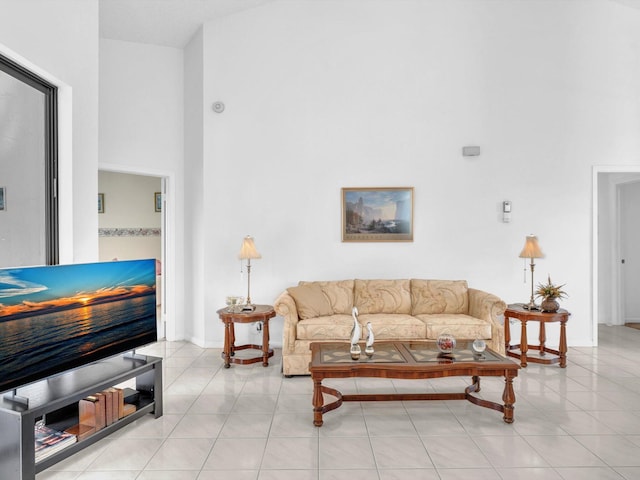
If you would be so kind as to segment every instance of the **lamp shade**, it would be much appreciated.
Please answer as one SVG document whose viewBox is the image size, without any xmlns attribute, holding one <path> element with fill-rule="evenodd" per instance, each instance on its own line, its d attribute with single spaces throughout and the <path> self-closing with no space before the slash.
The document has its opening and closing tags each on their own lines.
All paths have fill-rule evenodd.
<svg viewBox="0 0 640 480">
<path fill-rule="evenodd" d="M 539 246 L 537 237 L 534 235 L 528 235 L 526 238 L 525 244 L 519 256 L 521 258 L 543 258 L 544 256 Z"/>
<path fill-rule="evenodd" d="M 257 252 L 254 242 L 253 237 L 247 235 L 243 240 L 242 246 L 240 251 L 237 257 L 242 260 L 247 259 L 261 259 L 261 254 Z"/>
</svg>

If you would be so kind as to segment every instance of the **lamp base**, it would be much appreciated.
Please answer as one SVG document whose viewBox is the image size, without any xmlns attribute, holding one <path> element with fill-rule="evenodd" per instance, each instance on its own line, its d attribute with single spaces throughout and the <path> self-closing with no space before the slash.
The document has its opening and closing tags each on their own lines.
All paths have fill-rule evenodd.
<svg viewBox="0 0 640 480">
<path fill-rule="evenodd" d="M 522 304 L 522 306 L 525 310 L 532 311 L 539 311 L 541 310 L 540 306 L 539 306 L 534 303 L 530 303 L 526 304 Z"/>
<path fill-rule="evenodd" d="M 243 305 L 241 309 L 241 312 L 252 312 L 255 310 L 256 306 L 252 304 L 245 304 L 247 305 Z"/>
</svg>

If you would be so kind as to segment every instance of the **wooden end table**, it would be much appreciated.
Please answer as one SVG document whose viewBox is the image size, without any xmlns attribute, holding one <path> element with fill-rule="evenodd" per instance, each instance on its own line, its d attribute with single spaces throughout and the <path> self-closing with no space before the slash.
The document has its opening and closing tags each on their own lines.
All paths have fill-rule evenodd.
<svg viewBox="0 0 640 480">
<path fill-rule="evenodd" d="M 510 304 L 505 311 L 504 316 L 505 350 L 507 355 L 515 358 L 519 358 L 522 367 L 527 367 L 527 362 L 546 364 L 552 364 L 559 363 L 561 368 L 566 368 L 566 355 L 567 351 L 566 334 L 566 323 L 571 315 L 566 309 L 560 309 L 556 312 L 551 313 L 547 312 L 528 310 L 523 307 L 522 304 Z M 560 331 L 559 350 L 554 350 L 546 347 L 546 333 L 545 324 L 551 322 L 560 322 Z M 532 345 L 528 344 L 527 333 L 527 321 L 534 321 L 539 322 L 540 326 L 539 335 L 539 345 Z M 521 323 L 521 337 L 520 344 L 511 346 L 510 341 L 511 340 L 509 318 L 513 318 L 518 319 Z M 539 357 L 527 356 L 528 350 L 536 350 L 540 352 Z M 543 358 L 547 352 L 555 356 L 551 358 Z M 520 350 L 519 354 L 512 350 Z"/>
<path fill-rule="evenodd" d="M 256 305 L 254 311 L 230 311 L 226 308 L 220 309 L 216 312 L 221 320 L 225 325 L 225 330 L 224 349 L 222 353 L 225 368 L 230 368 L 230 363 L 239 364 L 251 364 L 261 361 L 264 367 L 268 366 L 268 359 L 274 355 L 274 350 L 269 348 L 269 319 L 274 317 L 276 314 L 272 306 L 268 305 Z M 248 344 L 236 346 L 234 326 L 235 323 L 254 323 L 256 322 L 262 322 L 262 330 L 263 334 L 262 345 Z M 232 358 L 237 350 L 243 350 L 245 349 L 253 349 L 262 351 L 262 355 L 250 358 Z"/>
</svg>

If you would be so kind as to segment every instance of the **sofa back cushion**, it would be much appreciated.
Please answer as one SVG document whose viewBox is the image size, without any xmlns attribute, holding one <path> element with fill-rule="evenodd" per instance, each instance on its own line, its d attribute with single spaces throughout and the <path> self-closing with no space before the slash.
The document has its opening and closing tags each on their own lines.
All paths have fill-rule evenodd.
<svg viewBox="0 0 640 480">
<path fill-rule="evenodd" d="M 333 310 L 326 296 L 319 285 L 312 284 L 301 285 L 287 289 L 288 293 L 292 296 L 295 302 L 299 319 L 305 319 L 331 315 L 333 314 Z"/>
<path fill-rule="evenodd" d="M 410 283 L 412 307 L 412 315 L 427 314 L 467 314 L 469 309 L 468 290 L 467 282 L 463 280 L 451 281 L 453 280 L 431 280 L 411 279 Z"/>
<path fill-rule="evenodd" d="M 339 281 L 318 281 L 312 282 L 300 281 L 298 286 L 309 285 L 316 285 L 320 287 L 322 291 L 326 296 L 332 309 L 332 314 L 340 314 L 351 315 L 351 311 L 354 303 L 354 280 L 341 280 Z"/>
<path fill-rule="evenodd" d="M 356 279 L 354 283 L 354 305 L 358 308 L 359 314 L 372 314 L 376 313 L 395 314 L 411 314 L 411 305 L 410 282 L 408 279 L 395 280 L 360 280 Z"/>
</svg>

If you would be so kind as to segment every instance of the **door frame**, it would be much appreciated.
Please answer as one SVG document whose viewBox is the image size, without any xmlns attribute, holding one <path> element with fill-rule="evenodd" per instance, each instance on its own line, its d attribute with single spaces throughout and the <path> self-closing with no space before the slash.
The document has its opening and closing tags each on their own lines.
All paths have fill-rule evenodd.
<svg viewBox="0 0 640 480">
<path fill-rule="evenodd" d="M 623 224 L 621 219 L 622 207 L 622 194 L 621 187 L 632 184 L 640 184 L 640 174 L 636 174 L 615 183 L 616 187 L 617 215 L 616 220 L 617 224 L 616 235 L 616 248 L 619 255 L 615 270 L 618 280 L 618 310 L 620 318 L 619 325 L 625 325 L 628 319 L 633 322 L 638 320 L 629 318 L 626 303 L 629 297 L 624 293 L 628 291 L 628 286 L 624 281 L 625 276 L 624 274 L 621 260 L 627 256 L 622 248 L 622 240 Z"/>
<path fill-rule="evenodd" d="M 601 166 L 594 166 L 592 172 L 592 180 L 593 184 L 592 195 L 592 304 L 592 335 L 594 347 L 598 345 L 599 305 L 599 283 L 601 274 L 598 267 L 599 263 L 599 256 L 598 252 L 599 242 L 598 233 L 601 228 L 598 207 L 598 202 L 601 186 L 598 178 L 600 173 L 608 173 L 633 174 L 635 179 L 640 172 L 640 165 L 605 165 Z M 613 244 L 619 257 L 620 244 L 619 205 L 619 192 L 616 191 L 617 202 L 615 206 L 616 212 L 614 219 L 615 223 Z M 614 266 L 610 280 L 615 286 L 613 292 L 621 290 L 618 287 L 621 281 L 621 272 L 619 262 L 614 262 Z M 622 300 L 622 293 L 614 294 L 615 298 L 612 299 L 612 303 L 616 316 L 621 316 Z M 616 183 L 624 183 L 626 182 L 620 181 Z"/>
<path fill-rule="evenodd" d="M 176 281 L 175 224 L 175 196 L 171 193 L 175 191 L 175 174 L 171 172 L 140 167 L 126 166 L 116 164 L 100 163 L 97 171 L 101 171 L 157 177 L 161 179 L 162 199 L 161 224 L 161 257 L 162 269 L 161 296 L 162 300 L 161 307 L 162 322 L 165 339 L 170 340 L 176 340 Z"/>
</svg>

